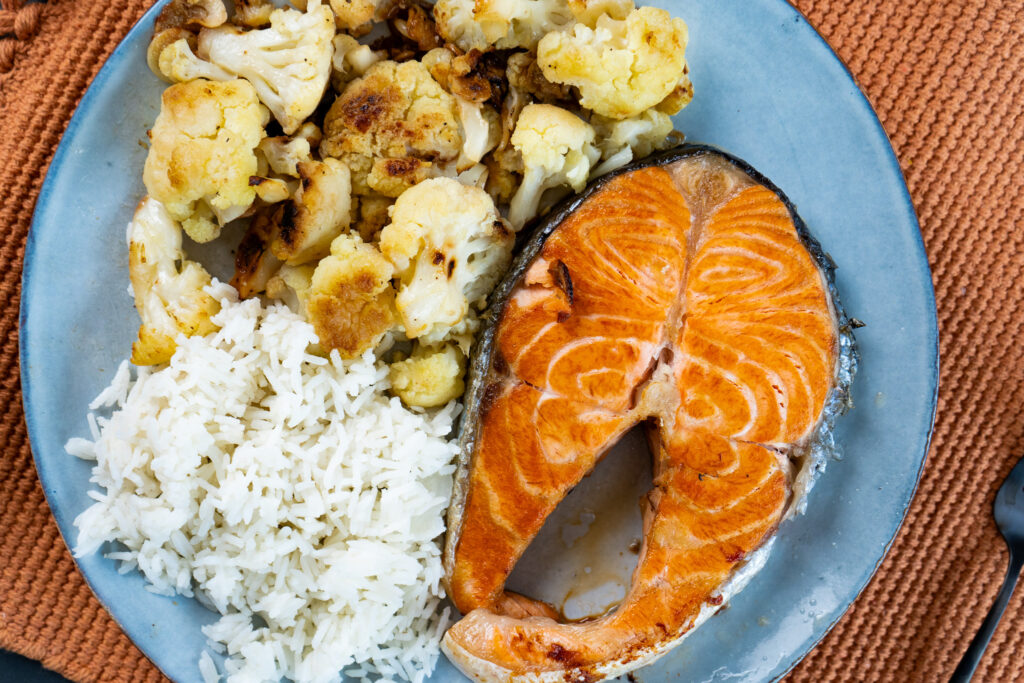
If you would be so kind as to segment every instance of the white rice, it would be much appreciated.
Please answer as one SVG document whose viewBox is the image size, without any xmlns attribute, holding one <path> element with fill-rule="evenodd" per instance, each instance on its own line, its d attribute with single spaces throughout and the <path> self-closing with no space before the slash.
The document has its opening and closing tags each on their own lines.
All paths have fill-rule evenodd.
<svg viewBox="0 0 1024 683">
<path fill-rule="evenodd" d="M 320 358 L 305 351 L 316 338 L 313 329 L 282 305 L 263 309 L 257 300 L 238 302 L 232 288 L 215 284 L 211 290 L 222 302 L 218 332 L 203 338 L 182 339 L 168 367 L 158 370 L 139 369 L 133 382 L 127 361 L 89 409 L 115 409 L 109 417 L 89 415 L 93 440 L 71 439 L 66 448 L 72 455 L 96 461 L 91 481 L 103 490 L 88 492 L 96 502 L 76 519 L 78 556 L 95 552 L 106 541 L 118 542 L 108 556 L 120 561 L 122 571 L 138 568 L 157 594 L 194 596 L 223 617 L 203 629 L 213 649 L 226 655 L 224 670 L 228 681 L 335 681 L 343 668 L 349 676 L 422 681 L 434 668 L 448 615 L 439 613 L 442 570 L 438 540 L 451 490 L 455 446 L 446 440 L 458 409 L 455 403 L 433 413 L 411 411 L 387 394 L 387 368 L 370 353 L 355 362 Z M 204 680 L 219 680 L 214 660 L 205 652 L 196 665 Z"/>
</svg>

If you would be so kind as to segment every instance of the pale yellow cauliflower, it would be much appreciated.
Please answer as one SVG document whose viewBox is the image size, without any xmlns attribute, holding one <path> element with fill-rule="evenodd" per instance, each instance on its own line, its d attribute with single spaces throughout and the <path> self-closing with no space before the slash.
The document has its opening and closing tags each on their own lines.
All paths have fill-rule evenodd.
<svg viewBox="0 0 1024 683">
<path fill-rule="evenodd" d="M 201 265 L 187 259 L 182 248 L 181 229 L 160 202 L 146 196 L 140 203 L 129 226 L 129 274 L 136 308 L 141 319 L 137 340 L 133 343 L 131 361 L 137 365 L 152 365 L 168 362 L 176 349 L 176 337 L 180 334 L 187 336 L 207 334 L 217 329 L 210 319 L 219 311 L 219 303 L 203 290 L 211 283 L 211 277 Z"/>
<path fill-rule="evenodd" d="M 673 144 L 676 137 L 669 137 L 673 130 L 671 118 L 666 114 L 651 108 L 639 115 L 622 120 L 609 119 L 595 114 L 589 122 L 595 128 L 597 145 L 601 151 L 602 162 L 591 173 L 591 178 L 602 175 L 627 164 L 634 159 L 644 157 L 656 150 L 664 149 Z"/>
<path fill-rule="evenodd" d="M 394 268 L 375 246 L 363 242 L 357 235 L 345 234 L 335 239 L 331 246 L 331 253 L 316 265 L 305 301 L 307 315 L 317 334 L 322 348 L 326 351 L 337 350 L 343 358 L 354 358 L 377 346 L 385 334 L 395 327 L 394 303 L 395 293 L 391 285 Z"/>
<path fill-rule="evenodd" d="M 307 122 L 298 130 L 294 136 L 285 136 L 265 137 L 258 146 L 258 150 L 268 165 L 269 170 L 284 176 L 299 177 L 298 164 L 302 162 L 313 162 L 312 150 L 318 146 L 322 138 L 319 128 L 312 122 Z"/>
<path fill-rule="evenodd" d="M 565 0 L 438 0 L 433 10 L 439 33 L 447 40 L 467 52 L 473 49 L 484 51 L 493 46 L 501 49 L 521 47 L 533 50 L 541 37 L 550 31 L 563 27 L 572 22 L 573 17 Z"/>
<path fill-rule="evenodd" d="M 577 116 L 557 106 L 544 104 L 531 104 L 522 109 L 511 137 L 513 148 L 520 153 L 524 169 L 522 182 L 510 202 L 508 220 L 517 231 L 528 221 L 537 215 L 543 193 L 547 190 L 567 186 L 578 192 L 585 186 L 591 167 L 600 157 L 600 151 L 594 146 L 595 132 L 591 126 Z"/>
<path fill-rule="evenodd" d="M 598 20 L 602 15 L 606 15 L 613 19 L 620 20 L 625 19 L 635 7 L 633 0 L 567 0 L 569 9 L 576 20 L 592 28 L 596 26 Z"/>
<path fill-rule="evenodd" d="M 369 67 L 364 76 L 351 82 L 336 100 L 326 115 L 320 152 L 322 156 L 339 158 L 346 162 L 352 173 L 353 193 L 363 195 L 376 191 L 386 195 L 386 189 L 374 188 L 368 179 L 376 159 L 414 158 L 435 163 L 453 160 L 459 156 L 463 144 L 455 99 L 436 82 L 422 63 L 415 61 L 399 63 L 390 60 L 378 62 Z"/>
<path fill-rule="evenodd" d="M 396 304 L 408 337 L 432 342 L 442 340 L 470 315 L 472 307 L 482 309 L 491 290 L 505 271 L 510 261 L 514 235 L 499 216 L 489 195 L 481 189 L 464 185 L 452 178 L 433 178 L 420 183 L 404 193 L 397 199 L 391 213 L 392 222 L 383 229 L 380 236 L 381 251 L 395 267 L 395 274 L 401 280 Z"/>
<path fill-rule="evenodd" d="M 304 13 L 294 9 L 276 9 L 270 15 L 270 27 L 245 31 L 231 24 L 201 30 L 198 39 L 198 57 L 192 50 L 187 40 L 180 39 L 163 50 L 159 57 L 159 68 L 163 75 L 173 81 L 185 81 L 201 78 L 224 80 L 240 77 L 247 79 L 255 88 L 261 101 L 268 107 L 287 134 L 292 134 L 317 107 L 327 87 L 332 71 L 334 20 L 331 9 L 317 0 L 310 0 Z"/>
<path fill-rule="evenodd" d="M 221 226 L 243 214 L 251 205 L 256 195 L 248 180 L 258 172 L 255 148 L 263 137 L 268 115 L 266 108 L 261 105 L 251 84 L 239 79 L 225 82 L 195 81 L 173 85 L 163 92 L 160 112 L 150 133 L 151 144 L 144 167 L 143 180 L 150 196 L 164 204 L 171 217 L 180 222 L 189 236 L 199 242 L 207 242 L 217 237 Z"/>
<path fill-rule="evenodd" d="M 338 27 L 345 29 L 360 29 L 373 20 L 379 7 L 383 4 L 383 0 L 330 0 L 330 5 L 335 14 Z"/>
<path fill-rule="evenodd" d="M 392 391 L 408 406 L 437 407 L 461 396 L 464 390 L 465 357 L 457 347 L 451 344 L 447 344 L 435 349 L 417 344 L 409 358 L 392 363 L 389 368 L 389 375 Z"/>
<path fill-rule="evenodd" d="M 541 39 L 537 48 L 538 62 L 546 78 L 553 82 L 576 86 L 580 92 L 582 106 L 604 116 L 617 119 L 625 119 L 657 105 L 688 83 L 685 53 L 688 37 L 687 24 L 663 10 L 651 7 L 642 7 L 632 11 L 621 21 L 603 14 L 595 21 L 593 29 L 584 23 L 575 23 L 567 30 L 550 32 Z"/>
</svg>

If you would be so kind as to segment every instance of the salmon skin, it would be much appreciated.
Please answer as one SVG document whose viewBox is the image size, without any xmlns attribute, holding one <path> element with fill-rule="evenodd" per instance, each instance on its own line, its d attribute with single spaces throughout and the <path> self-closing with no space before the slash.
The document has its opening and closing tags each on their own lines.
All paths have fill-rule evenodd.
<svg viewBox="0 0 1024 683">
<path fill-rule="evenodd" d="M 637 162 L 600 179 L 555 209 L 535 230 L 492 297 L 486 325 L 473 355 L 460 438 L 461 451 L 444 552 L 445 580 L 449 596 L 465 617 L 450 628 L 441 643 L 446 654 L 467 676 L 480 681 L 595 681 L 645 665 L 668 651 L 723 604 L 763 564 L 779 523 L 798 511 L 831 450 L 834 419 L 847 409 L 858 356 L 850 322 L 838 301 L 832 263 L 782 192 L 745 162 L 708 146 L 684 145 Z M 653 487 L 641 503 L 645 530 L 630 589 L 617 607 L 599 618 L 567 623 L 552 606 L 503 590 L 509 574 L 550 513 L 621 435 L 639 423 L 646 424 L 654 465 Z"/>
</svg>

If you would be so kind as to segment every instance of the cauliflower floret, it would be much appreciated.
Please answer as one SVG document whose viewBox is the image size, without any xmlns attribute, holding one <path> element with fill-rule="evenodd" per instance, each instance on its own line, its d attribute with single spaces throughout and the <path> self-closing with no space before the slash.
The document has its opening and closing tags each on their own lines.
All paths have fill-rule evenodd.
<svg viewBox="0 0 1024 683">
<path fill-rule="evenodd" d="M 246 80 L 234 80 L 222 83 L 199 80 L 170 86 L 163 92 L 161 110 L 151 131 L 151 144 L 145 163 L 143 179 L 149 195 L 164 204 L 172 218 L 181 222 L 191 238 L 199 242 L 207 242 L 218 236 L 221 226 L 243 214 L 257 195 L 249 180 L 257 171 L 257 160 L 254 150 L 263 136 L 268 117 L 266 109 L 260 105 L 254 89 Z"/>
<path fill-rule="evenodd" d="M 367 45 L 361 44 L 353 36 L 343 33 L 339 33 L 333 38 L 334 54 L 332 60 L 332 86 L 339 91 L 343 91 L 345 86 L 354 79 L 363 76 L 371 65 L 386 58 L 386 53 L 382 51 L 374 51 Z"/>
<path fill-rule="evenodd" d="M 358 216 L 354 218 L 354 222 L 350 230 L 359 234 L 364 241 L 369 242 L 376 241 L 380 232 L 390 219 L 389 211 L 394 202 L 394 198 L 372 194 L 363 196 L 358 198 Z"/>
<path fill-rule="evenodd" d="M 235 271 L 230 283 L 238 292 L 241 298 L 249 298 L 263 292 L 267 287 L 268 282 L 281 266 L 281 262 L 270 250 L 270 244 L 276 233 L 276 227 L 272 211 L 263 210 L 255 216 L 235 251 Z"/>
<path fill-rule="evenodd" d="M 335 239 L 331 246 L 331 254 L 318 263 L 313 274 L 306 301 L 307 317 L 314 327 L 324 351 L 337 349 L 343 358 L 353 358 L 376 346 L 386 334 L 395 327 L 394 302 L 395 294 L 390 282 L 394 272 L 392 264 L 372 245 L 362 242 L 357 235 L 345 234 Z"/>
<path fill-rule="evenodd" d="M 233 0 L 234 13 L 232 22 L 244 25 L 251 28 L 259 28 L 269 24 L 273 12 L 276 8 L 270 0 Z"/>
<path fill-rule="evenodd" d="M 413 186 L 435 174 L 433 163 L 412 157 L 386 158 L 375 159 L 370 173 L 367 178 L 367 184 L 372 189 L 386 197 L 396 198 Z"/>
<path fill-rule="evenodd" d="M 309 300 L 309 289 L 312 285 L 314 273 L 317 267 L 313 265 L 283 265 L 266 284 L 266 294 L 269 298 L 284 302 L 290 308 L 304 319 L 308 319 L 306 305 Z"/>
<path fill-rule="evenodd" d="M 569 8 L 576 20 L 585 24 L 591 28 L 596 27 L 597 21 L 603 14 L 617 20 L 624 20 L 635 7 L 633 0 L 567 0 Z"/>
<path fill-rule="evenodd" d="M 521 155 L 524 168 L 523 180 L 511 201 L 509 209 L 509 221 L 516 231 L 537 214 L 542 195 L 546 190 L 567 185 L 578 193 L 585 186 L 591 166 L 599 159 L 601 153 L 592 145 L 596 134 L 592 127 L 574 114 L 553 105 L 531 104 L 522 110 L 511 138 L 512 145 Z"/>
<path fill-rule="evenodd" d="M 292 9 L 275 9 L 270 16 L 270 28 L 244 31 L 232 24 L 201 30 L 198 40 L 198 58 L 185 40 L 179 40 L 160 54 L 159 61 L 160 71 L 171 80 L 185 81 L 197 78 L 224 80 L 241 77 L 251 82 L 263 103 L 271 110 L 286 134 L 292 134 L 317 107 L 325 91 L 330 77 L 333 52 L 334 22 L 331 10 L 317 0 L 311 0 L 305 13 Z"/>
<path fill-rule="evenodd" d="M 574 24 L 570 30 L 550 32 L 538 44 L 538 63 L 549 81 L 576 86 L 580 91 L 582 106 L 604 116 L 617 119 L 628 118 L 656 105 L 673 93 L 686 74 L 685 50 L 688 37 L 686 23 L 663 10 L 650 7 L 642 7 L 633 11 L 622 21 L 603 15 L 598 18 L 593 29 L 582 23 Z"/>
<path fill-rule="evenodd" d="M 224 24 L 228 19 L 226 7 L 221 0 L 171 0 L 161 11 L 154 22 L 154 36 L 170 28 L 185 28 L 214 27 Z"/>
<path fill-rule="evenodd" d="M 352 173 L 353 191 L 357 194 L 367 194 L 372 191 L 367 182 L 375 158 L 397 159 L 411 157 L 434 162 L 444 162 L 458 157 L 463 143 L 454 97 L 442 89 L 422 63 L 414 61 L 399 63 L 388 60 L 373 64 L 363 77 L 352 81 L 329 109 L 324 122 L 324 139 L 320 148 L 321 156 L 344 159 Z"/>
<path fill-rule="evenodd" d="M 594 115 L 589 123 L 594 126 L 603 162 L 592 171 L 591 178 L 596 177 L 621 167 L 636 158 L 642 158 L 659 149 L 664 149 L 673 144 L 674 138 L 669 136 L 673 130 L 671 117 L 652 108 L 637 116 L 622 120 L 616 120 Z"/>
<path fill-rule="evenodd" d="M 268 280 L 266 286 L 266 295 L 270 298 L 284 302 L 294 312 L 304 319 L 308 319 L 307 306 L 315 265 L 294 266 L 282 265 L 275 275 Z"/>
<path fill-rule="evenodd" d="M 336 16 L 337 26 L 344 29 L 359 29 L 374 19 L 377 9 L 383 4 L 383 0 L 330 0 L 330 6 Z"/>
<path fill-rule="evenodd" d="M 217 329 L 210 318 L 219 311 L 219 303 L 203 290 L 211 283 L 211 277 L 201 265 L 186 259 L 182 246 L 181 229 L 160 202 L 147 196 L 140 203 L 129 226 L 129 274 L 137 310 L 141 319 L 137 340 L 133 343 L 131 361 L 137 365 L 154 365 L 169 361 L 175 350 L 177 335 L 204 335 Z"/>
<path fill-rule="evenodd" d="M 467 52 L 473 49 L 484 51 L 492 45 L 500 49 L 522 47 L 532 50 L 545 33 L 561 28 L 572 22 L 573 17 L 565 0 L 438 0 L 433 11 L 439 32 L 447 40 Z"/>
<path fill-rule="evenodd" d="M 266 137 L 259 143 L 258 149 L 273 172 L 286 176 L 299 177 L 298 164 L 302 162 L 313 162 L 311 150 L 319 146 L 322 137 L 319 128 L 314 124 L 309 122 L 304 124 L 293 137 L 284 136 Z"/>
<path fill-rule="evenodd" d="M 401 282 L 396 305 L 409 338 L 428 336 L 440 340 L 467 316 L 471 307 L 483 308 L 487 296 L 509 264 L 514 237 L 498 214 L 489 195 L 481 189 L 464 185 L 452 178 L 433 178 L 416 185 L 398 198 L 391 212 L 392 221 L 380 234 L 381 251 L 394 265 Z"/>
<path fill-rule="evenodd" d="M 478 164 L 487 153 L 498 145 L 501 135 L 501 125 L 498 113 L 490 107 L 481 103 L 468 101 L 460 97 L 456 97 L 463 143 L 457 165 L 458 170 L 462 171 Z"/>
<path fill-rule="evenodd" d="M 389 368 L 389 376 L 392 390 L 407 406 L 437 407 L 461 396 L 465 387 L 463 380 L 466 364 L 465 357 L 455 345 L 447 344 L 438 349 L 429 348 L 417 344 L 409 358 L 393 362 Z"/>
<path fill-rule="evenodd" d="M 345 164 L 335 159 L 326 159 L 322 161 L 301 162 L 296 165 L 301 184 L 291 202 L 284 204 L 277 213 L 276 235 L 271 243 L 271 250 L 277 258 L 291 265 L 299 265 L 321 258 L 327 254 L 332 241 L 349 227 L 351 220 L 351 192 L 350 173 Z"/>
</svg>

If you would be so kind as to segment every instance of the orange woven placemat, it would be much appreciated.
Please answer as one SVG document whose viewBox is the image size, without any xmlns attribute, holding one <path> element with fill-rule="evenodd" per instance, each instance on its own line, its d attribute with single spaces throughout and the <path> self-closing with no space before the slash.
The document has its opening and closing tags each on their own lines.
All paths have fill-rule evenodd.
<svg viewBox="0 0 1024 683">
<path fill-rule="evenodd" d="M 1006 553 L 989 514 L 995 488 L 1024 450 L 1024 194 L 1024 19 L 1023 0 L 820 0 L 795 2 L 846 61 L 874 104 L 902 162 L 920 221 L 936 284 L 943 364 L 938 417 L 930 460 L 903 529 L 874 580 L 831 634 L 790 676 L 793 681 L 928 681 L 946 679 L 993 599 L 1003 575 Z M 33 467 L 22 413 L 17 361 L 19 287 L 23 250 L 33 208 L 46 168 L 74 107 L 100 65 L 150 2 L 143 0 L 56 0 L 45 5 L 22 5 L 22 0 L 0 0 L 0 287 L 0 621 L 0 646 L 33 657 L 75 681 L 159 681 L 162 677 L 121 632 L 84 585 L 51 518 Z M 977 675 L 980 681 L 1024 680 L 1024 593 L 1014 598 Z"/>
</svg>

